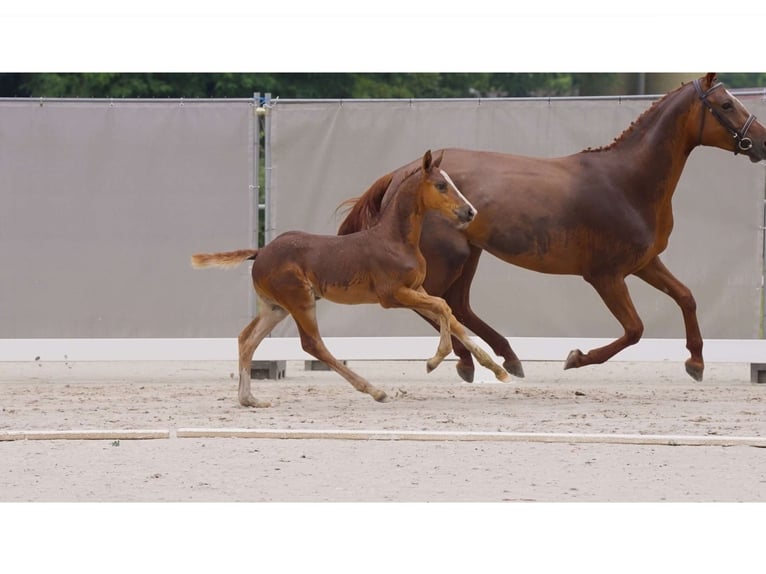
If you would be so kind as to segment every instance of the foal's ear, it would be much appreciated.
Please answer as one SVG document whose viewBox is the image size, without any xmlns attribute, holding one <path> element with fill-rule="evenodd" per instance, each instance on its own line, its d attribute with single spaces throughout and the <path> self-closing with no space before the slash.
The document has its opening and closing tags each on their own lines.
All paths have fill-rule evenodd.
<svg viewBox="0 0 766 574">
<path fill-rule="evenodd" d="M 708 89 L 713 86 L 713 84 L 717 82 L 717 74 L 715 73 L 708 73 L 705 75 L 705 79 L 706 89 Z"/>
<path fill-rule="evenodd" d="M 422 164 L 423 171 L 426 172 L 430 170 L 432 165 L 432 157 L 430 149 L 425 152 L 425 153 L 423 157 Z"/>
<path fill-rule="evenodd" d="M 438 168 L 443 158 L 444 153 L 443 149 L 439 155 L 439 156 L 434 159 L 432 167 L 434 168 Z"/>
</svg>

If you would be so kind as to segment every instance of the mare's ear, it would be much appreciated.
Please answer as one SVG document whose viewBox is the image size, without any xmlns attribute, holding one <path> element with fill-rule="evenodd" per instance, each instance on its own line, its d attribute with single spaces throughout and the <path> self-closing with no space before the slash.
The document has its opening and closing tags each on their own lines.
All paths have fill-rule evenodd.
<svg viewBox="0 0 766 574">
<path fill-rule="evenodd" d="M 704 81 L 706 85 L 705 89 L 708 89 L 714 85 L 717 81 L 717 74 L 715 73 L 706 73 Z"/>
<path fill-rule="evenodd" d="M 431 151 L 427 150 L 424 155 L 423 158 L 422 165 L 423 171 L 427 172 L 431 169 L 432 163 L 432 158 Z"/>
<path fill-rule="evenodd" d="M 438 168 L 443 158 L 444 153 L 443 149 L 439 155 L 439 156 L 434 159 L 432 168 Z"/>
</svg>

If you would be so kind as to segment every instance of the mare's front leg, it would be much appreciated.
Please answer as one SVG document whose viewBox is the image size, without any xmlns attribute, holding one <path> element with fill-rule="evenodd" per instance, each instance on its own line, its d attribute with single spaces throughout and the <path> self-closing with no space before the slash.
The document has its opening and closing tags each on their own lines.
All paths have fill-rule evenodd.
<svg viewBox="0 0 766 574">
<path fill-rule="evenodd" d="M 267 303 L 259 298 L 257 302 L 258 314 L 241 332 L 238 339 L 239 347 L 239 374 L 238 397 L 239 403 L 243 406 L 262 408 L 271 406 L 270 402 L 258 400 L 253 395 L 251 391 L 251 368 L 252 358 L 255 350 L 262 340 L 272 331 L 275 326 L 287 316 L 287 312 L 278 306 Z"/>
<path fill-rule="evenodd" d="M 591 350 L 584 354 L 578 348 L 570 352 L 565 364 L 565 369 L 576 368 L 592 364 L 601 364 L 625 348 L 638 342 L 643 334 L 643 325 L 634 307 L 623 277 L 617 276 L 600 276 L 584 278 L 595 288 L 609 309 L 624 328 L 624 335 L 605 346 Z"/>
<path fill-rule="evenodd" d="M 702 353 L 703 342 L 696 314 L 696 302 L 690 290 L 669 271 L 657 256 L 642 269 L 634 274 L 657 289 L 669 295 L 678 305 L 681 309 L 685 326 L 686 336 L 686 346 L 692 356 L 685 362 L 686 372 L 698 382 L 703 379 L 704 363 Z"/>
</svg>

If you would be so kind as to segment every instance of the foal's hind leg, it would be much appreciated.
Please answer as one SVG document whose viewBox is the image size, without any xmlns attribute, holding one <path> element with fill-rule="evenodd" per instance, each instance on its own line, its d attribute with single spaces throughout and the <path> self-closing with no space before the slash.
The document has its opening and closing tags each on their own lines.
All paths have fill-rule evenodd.
<svg viewBox="0 0 766 574">
<path fill-rule="evenodd" d="M 704 364 L 702 353 L 703 342 L 696 314 L 696 302 L 690 290 L 676 278 L 665 266 L 659 258 L 655 257 L 642 269 L 634 274 L 659 290 L 667 294 L 678 304 L 681 309 L 685 326 L 686 336 L 686 346 L 692 356 L 685 363 L 687 373 L 698 382 L 703 379 Z"/>
<path fill-rule="evenodd" d="M 320 336 L 316 319 L 316 312 L 313 297 L 307 294 L 311 298 L 300 305 L 291 308 L 290 312 L 296 322 L 299 332 L 303 350 L 325 363 L 349 382 L 359 391 L 371 395 L 377 402 L 388 402 L 389 399 L 385 392 L 375 387 L 362 377 L 355 373 L 332 355 L 326 347 Z"/>
<path fill-rule="evenodd" d="M 258 314 L 243 330 L 239 336 L 239 375 L 238 398 L 241 405 L 245 406 L 262 408 L 272 406 L 269 402 L 257 400 L 251 393 L 251 362 L 255 350 L 265 336 L 269 334 L 277 324 L 285 318 L 288 314 L 284 309 L 266 302 L 258 298 Z"/>
</svg>

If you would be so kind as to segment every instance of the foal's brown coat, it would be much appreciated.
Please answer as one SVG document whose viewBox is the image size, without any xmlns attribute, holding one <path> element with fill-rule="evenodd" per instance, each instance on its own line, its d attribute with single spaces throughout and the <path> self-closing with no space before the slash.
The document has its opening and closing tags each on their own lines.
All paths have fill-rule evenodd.
<svg viewBox="0 0 766 574">
<path fill-rule="evenodd" d="M 266 335 L 289 314 L 296 322 L 304 350 L 326 364 L 346 379 L 358 390 L 369 394 L 378 401 L 386 401 L 388 396 L 336 359 L 325 346 L 320 336 L 316 320 L 315 301 L 321 298 L 344 304 L 378 303 L 384 307 L 404 307 L 414 309 L 439 325 L 441 336 L 436 355 L 427 362 L 428 371 L 434 369 L 452 350 L 450 333 L 475 355 L 480 363 L 493 371 L 499 380 L 508 380 L 509 374 L 469 339 L 463 327 L 457 322 L 443 299 L 428 295 L 422 287 L 425 276 L 425 261 L 419 249 L 423 217 L 428 210 L 438 210 L 452 222 L 464 226 L 477 214 L 440 167 L 441 155 L 434 161 L 429 150 L 423 156 L 420 167 L 403 176 L 400 191 L 372 228 L 346 236 L 319 236 L 296 231 L 284 233 L 262 248 L 214 254 L 197 254 L 192 257 L 194 267 L 232 266 L 254 258 L 252 270 L 253 284 L 258 296 L 258 315 L 239 335 L 239 401 L 244 406 L 265 407 L 271 403 L 258 400 L 251 394 L 250 365 L 254 351 Z M 374 185 L 384 190 L 391 181 L 386 175 Z"/>
<path fill-rule="evenodd" d="M 510 263 L 544 273 L 580 275 L 593 286 L 624 329 L 624 334 L 608 345 L 583 353 L 577 348 L 566 358 L 565 369 L 603 362 L 641 338 L 644 326 L 634 307 L 624 280 L 631 273 L 673 298 L 682 310 L 690 355 L 685 368 L 698 381 L 703 375 L 702 341 L 692 292 L 673 276 L 658 257 L 666 248 L 673 225 L 672 196 L 690 152 L 699 145 L 713 146 L 745 155 L 755 162 L 766 159 L 766 129 L 710 74 L 661 98 L 609 146 L 557 158 L 539 158 L 461 149 L 445 150 L 443 165 L 460 189 L 478 210 L 478 217 L 463 231 L 443 225 L 437 218 L 426 218 L 420 247 L 427 261 L 426 292 L 444 297 L 459 321 L 488 343 L 497 354 L 504 357 L 507 371 L 523 377 L 522 365 L 506 339 L 475 315 L 469 304 L 470 287 L 483 249 Z M 339 234 L 355 232 L 374 223 L 382 206 L 394 198 L 402 174 L 413 168 L 410 164 L 391 172 L 389 190 L 370 189 L 356 203 L 339 229 Z M 460 357 L 457 367 L 461 378 L 471 381 L 474 370 L 472 359 L 456 341 L 454 350 Z"/>
</svg>

